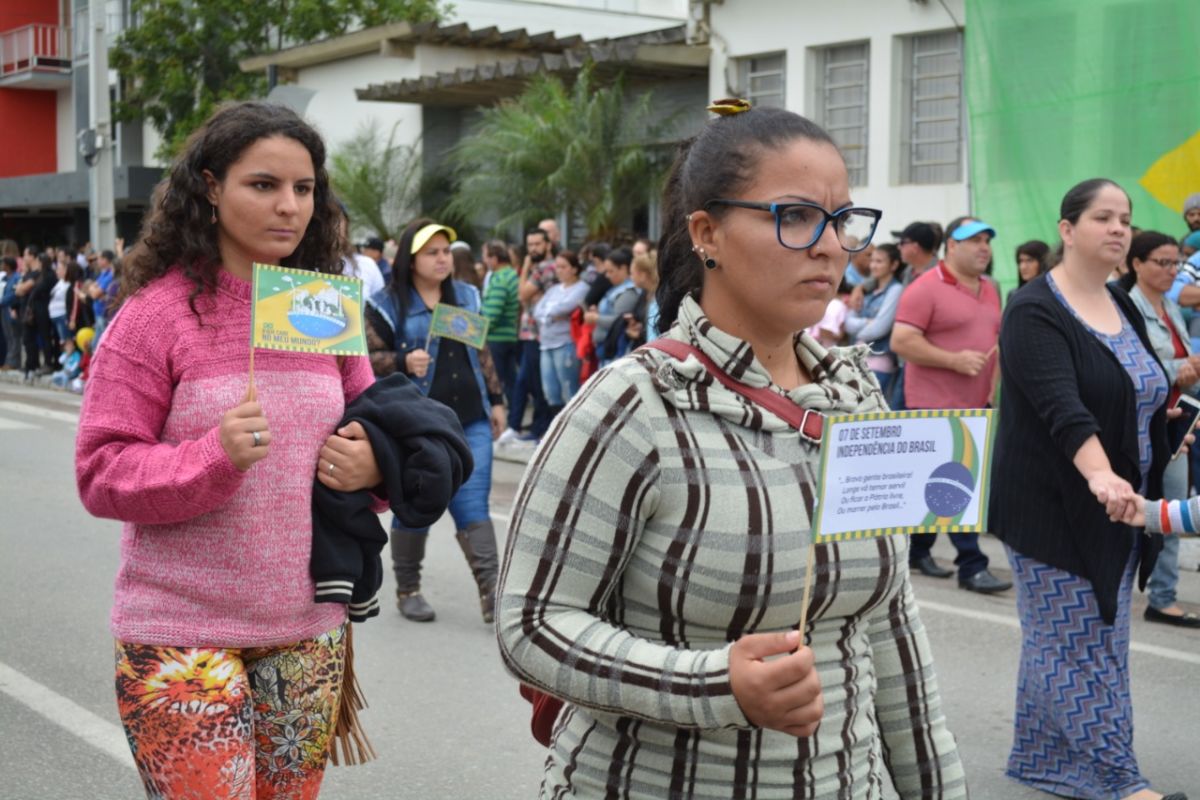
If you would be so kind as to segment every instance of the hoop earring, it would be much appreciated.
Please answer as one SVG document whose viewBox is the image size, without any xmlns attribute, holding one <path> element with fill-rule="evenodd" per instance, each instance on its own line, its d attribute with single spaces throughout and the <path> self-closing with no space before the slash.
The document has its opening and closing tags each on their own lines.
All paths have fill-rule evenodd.
<svg viewBox="0 0 1200 800">
<path fill-rule="evenodd" d="M 212 208 L 211 212 L 210 223 L 215 224 L 217 223 L 217 219 L 216 206 L 212 204 L 211 208 Z"/>
</svg>

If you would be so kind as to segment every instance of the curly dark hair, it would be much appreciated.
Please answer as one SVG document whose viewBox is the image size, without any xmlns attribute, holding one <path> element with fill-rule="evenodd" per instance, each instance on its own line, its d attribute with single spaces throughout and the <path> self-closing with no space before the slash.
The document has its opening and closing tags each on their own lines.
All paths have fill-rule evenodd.
<svg viewBox="0 0 1200 800">
<path fill-rule="evenodd" d="M 231 166 L 258 140 L 276 136 L 290 137 L 308 150 L 314 166 L 313 215 L 296 250 L 282 261 L 282 266 L 339 275 L 345 244 L 340 227 L 342 212 L 332 193 L 325 165 L 327 151 L 319 134 L 293 110 L 277 104 L 255 101 L 224 104 L 189 137 L 182 151 L 154 192 L 151 210 L 144 221 L 138 243 L 124 259 L 118 305 L 156 279 L 178 267 L 196 286 L 188 304 L 198 316 L 194 300 L 204 292 L 214 293 L 221 263 L 216 226 L 212 224 L 205 170 L 222 182 Z"/>
</svg>

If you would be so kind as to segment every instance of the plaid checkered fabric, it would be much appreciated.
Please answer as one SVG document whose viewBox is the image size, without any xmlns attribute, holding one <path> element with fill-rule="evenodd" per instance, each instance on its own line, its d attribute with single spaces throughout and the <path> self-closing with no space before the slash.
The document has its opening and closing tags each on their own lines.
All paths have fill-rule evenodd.
<svg viewBox="0 0 1200 800">
<path fill-rule="evenodd" d="M 795 628 L 800 616 L 818 450 L 782 421 L 721 386 L 693 359 L 678 363 L 661 352 L 637 352 L 595 375 L 556 421 L 530 462 L 514 507 L 502 573 L 497 626 L 504 664 L 520 680 L 566 699 L 547 760 L 541 797 L 688 798 L 879 798 L 892 780 L 903 798 L 965 798 L 965 779 L 953 738 L 945 726 L 929 647 L 909 586 L 906 538 L 897 536 L 818 546 L 807 633 L 818 662 L 826 711 L 817 735 L 803 740 L 750 725 L 732 694 L 728 677 L 729 644 L 744 634 Z M 832 414 L 886 409 L 861 349 L 826 351 L 808 336 L 799 336 L 796 352 L 815 382 L 786 393 L 797 404 Z M 681 309 L 679 324 L 668 334 L 698 346 L 728 373 L 751 386 L 769 386 L 769 376 L 747 344 L 715 329 L 690 298 Z"/>
</svg>

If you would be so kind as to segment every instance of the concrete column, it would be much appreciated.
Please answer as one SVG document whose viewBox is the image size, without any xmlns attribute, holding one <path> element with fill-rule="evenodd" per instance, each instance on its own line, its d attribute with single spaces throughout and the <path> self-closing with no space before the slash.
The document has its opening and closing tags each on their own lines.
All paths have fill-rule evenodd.
<svg viewBox="0 0 1200 800">
<path fill-rule="evenodd" d="M 92 0 L 89 4 L 89 22 L 87 34 L 90 38 L 89 57 L 89 116 L 96 135 L 97 152 L 89 171 L 90 240 L 97 249 L 112 248 L 116 236 L 114 198 L 114 153 L 112 143 L 112 124 L 109 89 L 109 70 L 107 54 L 106 17 L 106 3 L 102 0 Z"/>
</svg>

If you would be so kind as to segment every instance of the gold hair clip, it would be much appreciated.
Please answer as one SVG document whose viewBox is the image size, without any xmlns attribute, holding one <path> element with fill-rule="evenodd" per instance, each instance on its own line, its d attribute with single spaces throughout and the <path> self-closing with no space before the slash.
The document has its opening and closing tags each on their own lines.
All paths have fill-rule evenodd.
<svg viewBox="0 0 1200 800">
<path fill-rule="evenodd" d="M 751 105 L 748 101 L 738 98 L 726 98 L 715 101 L 707 107 L 707 110 L 720 116 L 731 116 L 742 113 L 751 109 Z"/>
</svg>

